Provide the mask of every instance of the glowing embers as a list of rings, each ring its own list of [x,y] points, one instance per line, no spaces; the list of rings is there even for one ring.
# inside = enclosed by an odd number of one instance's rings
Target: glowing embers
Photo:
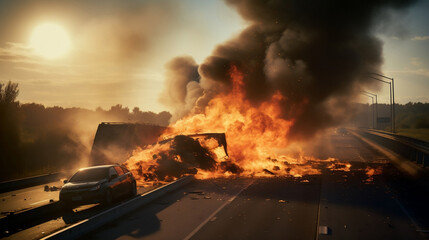
[[[365,179],[365,183],[368,184],[373,183],[374,181],[374,176],[377,175],[381,175],[383,172],[383,168],[382,166],[378,166],[374,168],[369,166],[368,165],[365,169],[365,174],[367,175],[367,179]]]

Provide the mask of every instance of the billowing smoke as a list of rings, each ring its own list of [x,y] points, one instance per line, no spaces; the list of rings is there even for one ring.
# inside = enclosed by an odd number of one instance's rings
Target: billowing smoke
[[[374,36],[374,27],[379,23],[387,20],[383,18],[385,12],[402,10],[415,1],[398,0],[352,1],[323,0],[319,1],[283,0],[260,1],[256,0],[225,0],[233,6],[250,25],[235,38],[216,47],[212,54],[198,68],[200,82],[194,80],[199,78],[194,75],[195,64],[190,58],[178,58],[168,64],[169,72],[167,76],[167,92],[170,97],[171,106],[176,107],[176,116],[182,116],[186,113],[194,113],[199,106],[206,104],[214,96],[222,92],[230,91],[232,86],[229,74],[232,65],[244,74],[244,85],[246,98],[254,105],[269,99],[277,90],[284,96],[282,118],[295,121],[289,132],[289,138],[302,139],[313,135],[319,130],[339,124],[349,112],[349,102],[360,87],[371,84],[366,75],[370,72],[380,72],[380,67],[383,61],[382,54],[382,42]],[[195,108],[188,107],[191,102]]]
[[[203,90],[199,83],[200,79],[198,72],[198,66],[194,60],[190,57],[176,57],[166,64],[166,84],[165,89],[161,98],[161,102],[171,107],[175,110],[172,119],[172,121],[179,119],[192,110],[197,99],[203,94]]]

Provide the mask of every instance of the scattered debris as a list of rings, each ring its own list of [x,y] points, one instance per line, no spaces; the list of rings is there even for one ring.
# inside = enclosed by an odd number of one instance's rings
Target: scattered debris
[[[263,172],[268,174],[271,175],[277,175],[271,171],[270,171],[267,169],[263,169]]]
[[[304,183],[309,183],[309,180],[305,179],[300,182]]]
[[[190,191],[187,193],[192,194],[197,194],[201,195],[205,193],[204,192],[199,190],[193,190],[195,191]]]
[[[204,196],[204,199],[211,199],[211,197],[209,196]]]
[[[264,200],[269,201],[272,200],[268,198]]]
[[[319,234],[324,235],[328,235],[328,227],[326,226],[319,226]]]
[[[53,186],[51,187],[47,185],[44,186],[44,191],[48,192],[51,191],[57,191],[61,190],[61,187]]]
[[[280,217],[277,217],[276,220],[280,220]]]
[[[289,201],[282,200],[277,201],[280,203],[287,203]]]

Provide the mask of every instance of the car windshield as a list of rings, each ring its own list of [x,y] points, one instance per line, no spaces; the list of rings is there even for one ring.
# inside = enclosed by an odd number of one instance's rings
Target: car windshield
[[[106,179],[108,175],[108,168],[93,168],[91,169],[86,169],[78,171],[70,180],[70,182],[87,182],[98,181],[104,179]]]

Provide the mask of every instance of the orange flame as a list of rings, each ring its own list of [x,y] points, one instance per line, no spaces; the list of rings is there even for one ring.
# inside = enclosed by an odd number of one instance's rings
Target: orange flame
[[[244,84],[243,80],[244,76],[236,67],[232,66],[230,72],[233,87],[229,93],[222,93],[213,98],[203,112],[186,117],[169,126],[160,139],[165,139],[177,135],[186,135],[207,132],[225,133],[227,138],[229,157],[226,157],[216,140],[212,139],[198,139],[202,146],[208,148],[217,164],[215,169],[207,170],[197,169],[196,178],[228,177],[235,174],[222,168],[221,162],[225,160],[236,165],[241,168],[240,174],[246,176],[290,176],[299,177],[311,174],[318,174],[322,172],[312,165],[316,160],[301,153],[294,157],[283,154],[289,143],[287,137],[290,127],[294,124],[294,120],[286,120],[281,118],[282,108],[285,98],[280,92],[276,92],[268,101],[263,102],[256,106],[251,104],[245,97]],[[132,157],[125,163],[136,175],[149,174],[151,168],[159,167],[155,154],[169,147],[157,144],[143,149],[137,149]],[[138,169],[142,169],[147,173],[138,172]]]
[[[367,183],[372,183],[374,180],[374,176],[377,175],[381,175],[383,171],[382,165],[375,168],[373,168],[369,166],[367,166],[365,170],[365,174],[367,175],[367,179],[364,181]]]

